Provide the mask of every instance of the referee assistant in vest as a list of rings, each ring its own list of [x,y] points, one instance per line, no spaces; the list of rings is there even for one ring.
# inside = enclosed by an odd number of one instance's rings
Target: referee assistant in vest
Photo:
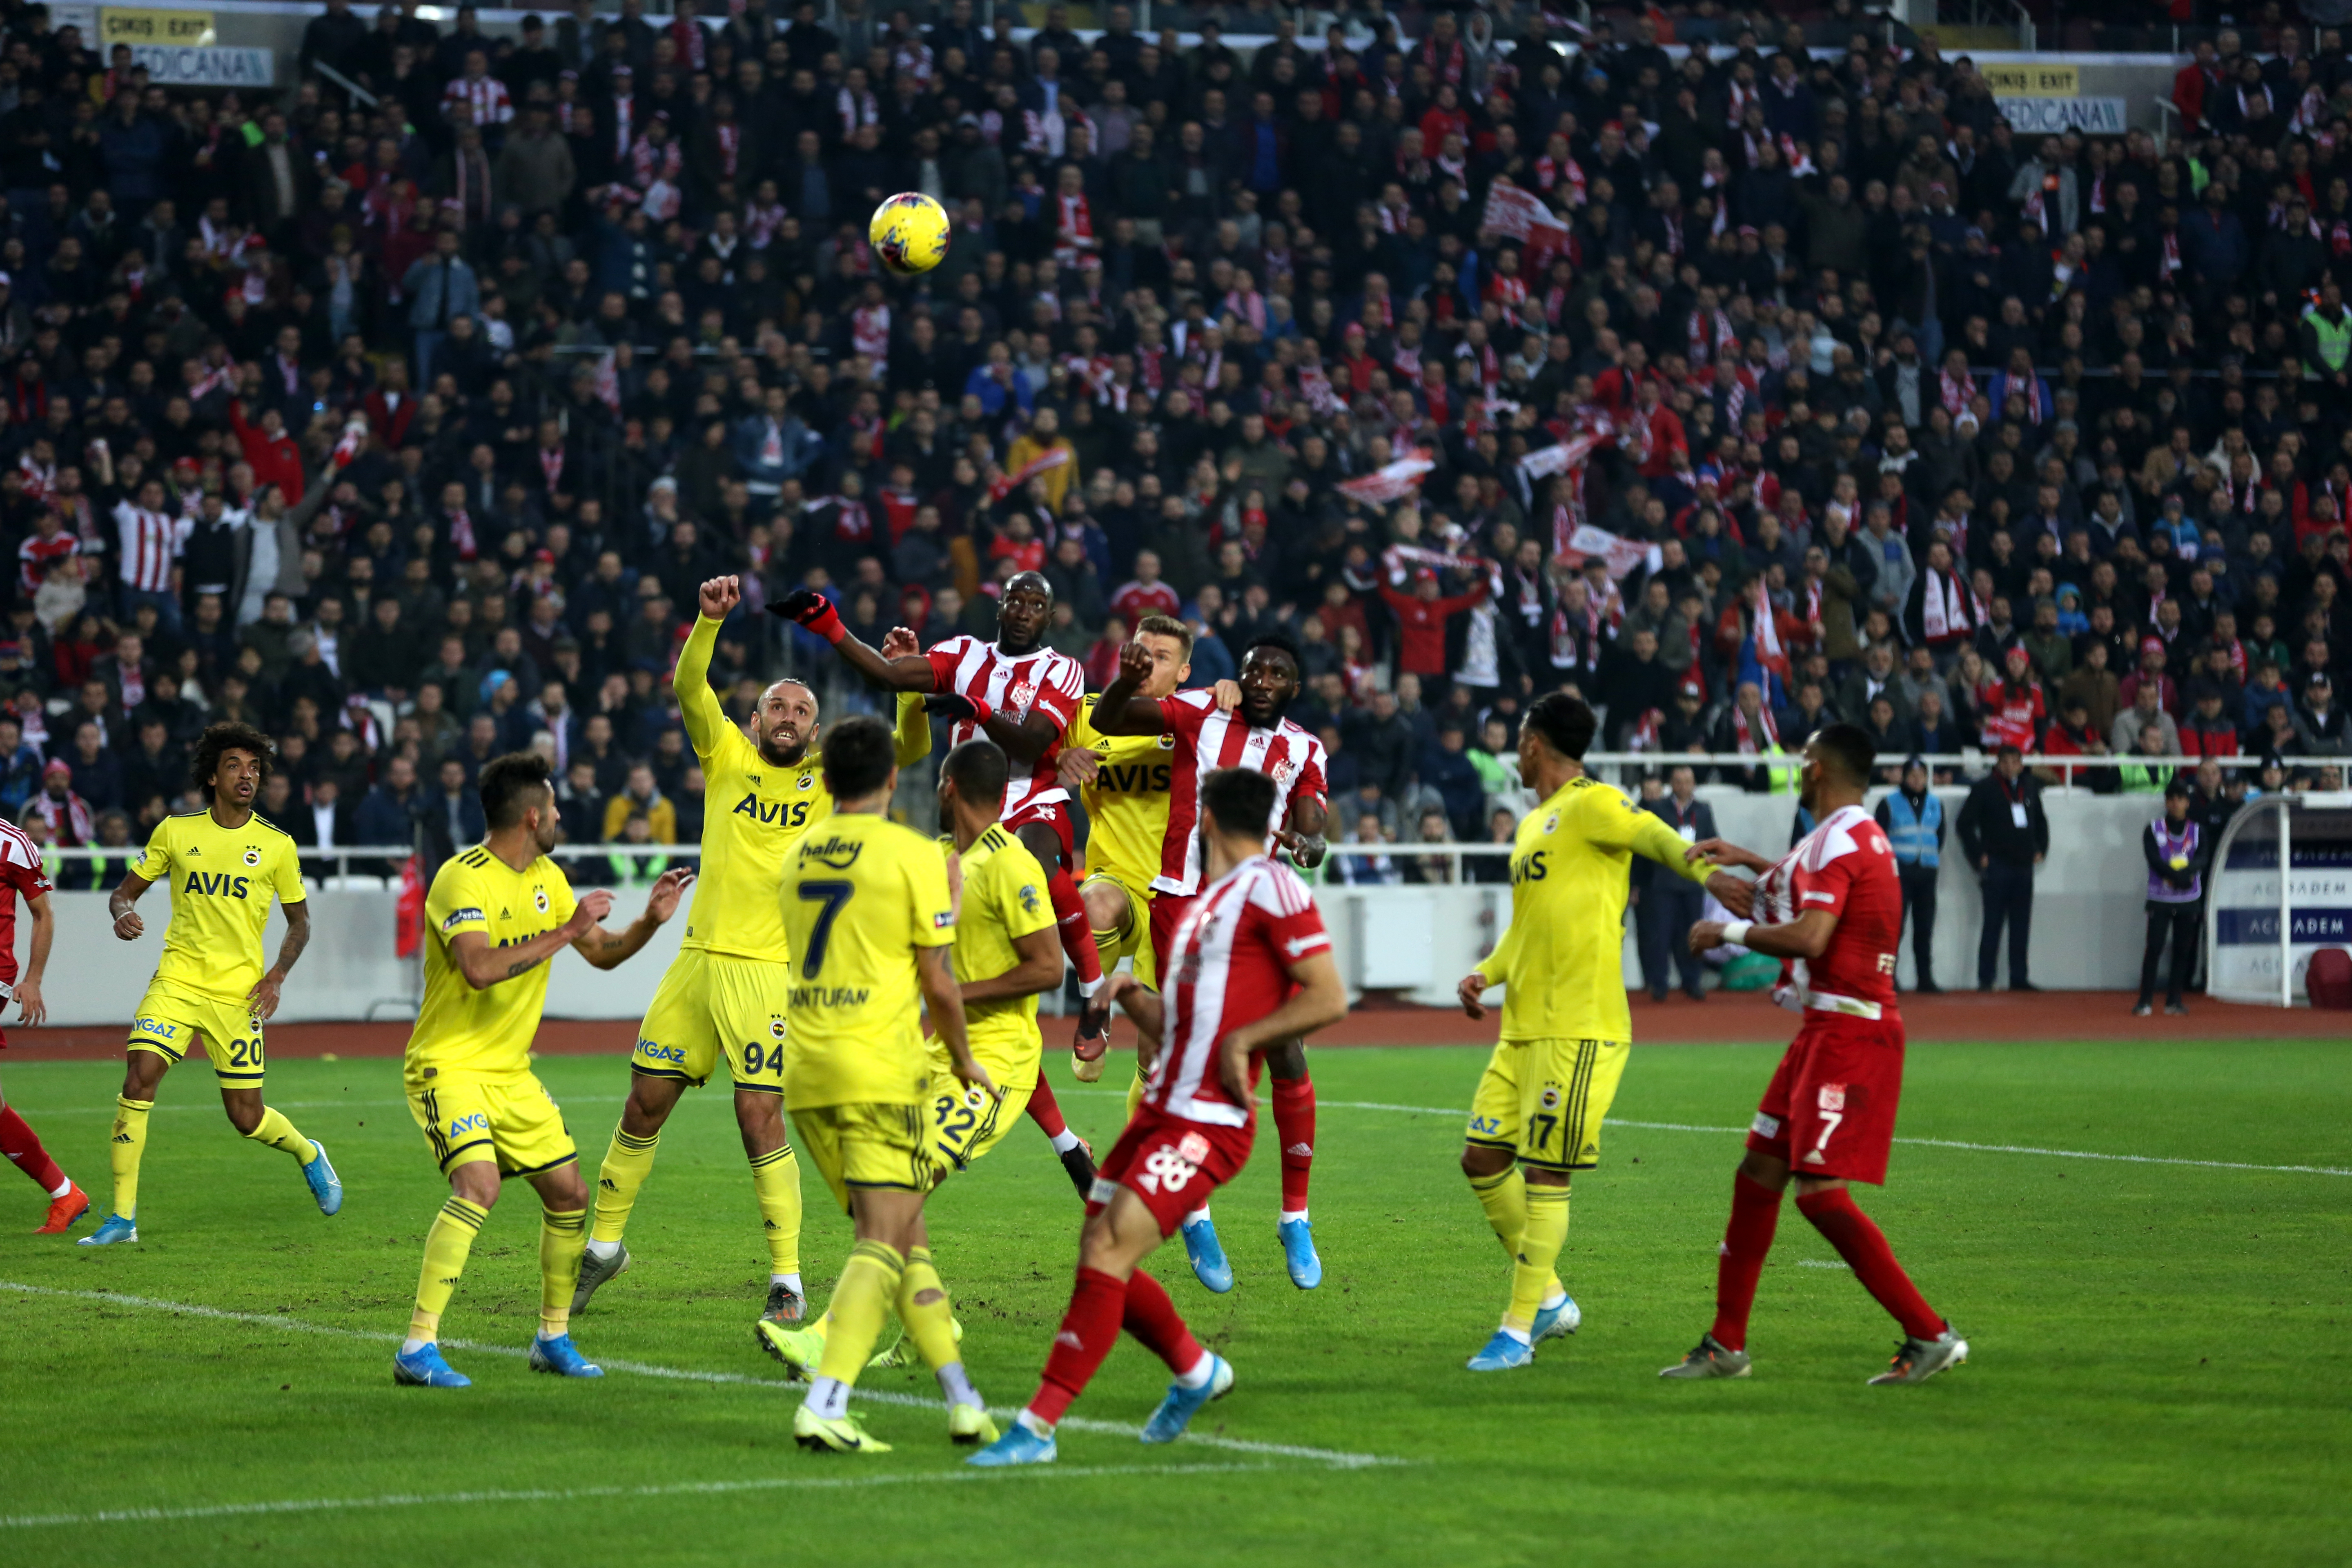
[[[1933,940],[1937,916],[1940,852],[1945,839],[1946,826],[1942,801],[1929,791],[1928,771],[1923,760],[1916,755],[1906,761],[1898,789],[1883,799],[1875,808],[1874,817],[1890,842],[1896,860],[1904,912],[1912,928],[1916,994],[1939,994],[1942,989],[1934,978]]]

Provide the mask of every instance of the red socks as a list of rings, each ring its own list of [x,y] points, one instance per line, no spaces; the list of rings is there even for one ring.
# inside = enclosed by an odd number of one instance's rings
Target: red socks
[[[1759,1277],[1774,1238],[1781,1194],[1737,1171],[1731,1215],[1719,1254],[1717,1315],[1709,1333],[1718,1344],[1731,1351],[1744,1350],[1746,1333]]]
[[[1057,1423],[1107,1358],[1118,1335],[1129,1293],[1129,1283],[1105,1272],[1080,1267],[1068,1310],[1052,1346],[1041,1384],[1026,1408],[1042,1422]]]
[[[1058,1139],[1067,1131],[1066,1121],[1059,1110],[1057,1101],[1042,1070],[1027,1102],[1027,1113],[1050,1138]]]
[[[1948,1326],[1920,1296],[1874,1223],[1854,1205],[1846,1188],[1830,1188],[1797,1197],[1797,1207],[1843,1258],[1862,1284],[1913,1339],[1932,1340]]]
[[[1307,1211],[1316,1126],[1316,1100],[1311,1078],[1302,1077],[1295,1080],[1271,1079],[1272,1113],[1280,1143],[1281,1212],[1297,1215]]]
[[[42,1187],[43,1191],[53,1194],[66,1184],[66,1177],[30,1127],[10,1108],[0,1105],[0,1153]]]
[[[1082,898],[1066,868],[1056,864],[1048,872],[1048,894],[1055,915],[1059,939],[1064,950],[1076,967],[1082,984],[1092,987],[1104,976]]]
[[[1181,1375],[1195,1366],[1203,1353],[1165,1290],[1151,1276],[1139,1269],[1129,1277],[1126,1294],[1122,1327],[1161,1359],[1172,1372]]]

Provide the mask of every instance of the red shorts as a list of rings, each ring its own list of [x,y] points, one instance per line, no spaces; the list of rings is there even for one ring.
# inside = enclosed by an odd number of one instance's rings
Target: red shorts
[[[1022,828],[1031,825],[1041,825],[1055,835],[1060,846],[1060,859],[1057,865],[1047,864],[1044,868],[1049,878],[1057,869],[1067,871],[1077,865],[1073,820],[1068,804],[1065,802],[1040,804],[1024,804],[1002,824],[1017,837]]]
[[[1087,1206],[1090,1215],[1108,1204],[1114,1189],[1122,1185],[1140,1198],[1158,1222],[1163,1239],[1176,1232],[1184,1215],[1205,1205],[1217,1187],[1234,1179],[1247,1161],[1254,1137],[1254,1125],[1234,1127],[1192,1121],[1147,1107],[1141,1107],[1100,1165]]]
[[[1746,1147],[1788,1162],[1794,1175],[1884,1184],[1900,1097],[1905,1037],[1900,1019],[1872,1020],[1831,1014],[1809,1013],[1800,1032],[1784,1055],[1760,1102]]]
[[[1150,904],[1150,933],[1156,976],[1160,978],[1163,988],[1170,972],[1170,953],[1179,927],[1197,899],[1198,894],[1180,894],[1160,891],[1154,893]]]

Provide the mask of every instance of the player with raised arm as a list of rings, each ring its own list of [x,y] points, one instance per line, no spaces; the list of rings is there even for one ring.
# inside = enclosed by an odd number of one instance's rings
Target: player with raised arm
[[[937,1371],[950,1404],[950,1435],[968,1442],[982,1434],[985,1407],[961,1372],[946,1292],[929,1262],[922,1205],[938,1174],[925,1113],[932,1100],[934,1057],[922,1037],[918,1012],[925,1004],[950,1079],[992,1100],[998,1097],[988,1072],[974,1060],[950,949],[957,931],[948,859],[940,846],[884,816],[898,781],[889,731],[879,721],[856,716],[832,730],[822,760],[836,814],[818,831],[804,835],[787,859],[781,896],[795,972],[783,1092],[805,1153],[852,1219],[856,1239],[835,1286],[811,1392],[793,1417],[794,1437],[804,1447],[838,1452],[887,1452],[846,1405],[892,1308]],[[764,1321],[755,1328],[764,1349],[782,1336]]]
[[[942,762],[937,794],[957,909],[952,959],[964,1007],[970,1050],[997,1089],[992,1094],[959,1080],[944,1042],[934,1037],[929,1049],[929,1099],[924,1110],[931,1176],[940,1182],[991,1152],[1010,1127],[1004,1102],[1019,1105],[1040,1069],[1044,1044],[1036,1021],[1038,994],[1061,984],[1064,962],[1040,865],[998,821],[1009,771],[1003,751],[983,737],[958,745]],[[900,1291],[924,1309],[894,1346],[869,1365],[905,1365],[910,1343],[937,1373],[947,1399],[953,1441],[992,1443],[999,1434],[961,1371],[959,1326],[952,1318],[929,1251],[927,1229],[919,1219]],[[804,1375],[817,1366],[830,1331],[830,1315],[800,1332],[764,1321],[756,1329],[770,1354]]]
[[[1171,733],[1108,735],[1096,731],[1092,721],[1099,695],[1088,694],[1073,721],[1056,768],[1063,784],[1078,789],[1090,831],[1085,848],[1087,875],[1080,889],[1101,969],[1109,975],[1123,959],[1130,962],[1138,982],[1156,985],[1150,916],[1153,880],[1160,873],[1170,813],[1175,738]],[[1153,669],[1138,694],[1153,701],[1173,695],[1189,677],[1193,634],[1184,621],[1156,613],[1140,617],[1134,640],[1150,653]],[[1226,679],[1212,688],[1220,710],[1230,710],[1240,702],[1239,686]],[[1079,1055],[1073,1070],[1081,1082],[1100,1079],[1103,1058]],[[1143,1075],[1139,1059],[1128,1105],[1130,1115],[1142,1092]]]
[[[1103,735],[1168,735],[1173,737],[1170,809],[1151,906],[1152,943],[1158,972],[1166,975],[1170,944],[1202,880],[1204,851],[1197,832],[1205,778],[1219,769],[1242,768],[1263,773],[1276,786],[1262,839],[1265,853],[1279,848],[1302,868],[1322,861],[1327,815],[1326,756],[1319,740],[1283,714],[1301,689],[1298,649],[1289,637],[1272,632],[1252,641],[1239,669],[1240,704],[1227,711],[1213,691],[1187,691],[1154,699],[1143,693],[1159,670],[1154,650],[1138,640],[1122,648],[1119,671],[1092,709],[1092,728]],[[1319,1286],[1323,1269],[1313,1241],[1307,1205],[1317,1108],[1302,1041],[1276,1041],[1266,1053],[1274,1119],[1280,1144],[1281,1201],[1276,1231],[1291,1281],[1303,1290]],[[1213,1292],[1230,1290],[1234,1279],[1204,1196],[1181,1226],[1189,1258],[1200,1282]]]
[[[588,1193],[578,1170],[576,1147],[552,1097],[530,1069],[530,1047],[544,1007],[551,960],[567,945],[597,969],[614,969],[637,952],[675,911],[694,873],[682,868],[666,872],[651,886],[645,910],[623,933],[603,928],[613,897],[601,889],[578,898],[550,852],[558,840],[559,814],[547,761],[529,752],[501,756],[484,766],[478,786],[487,831],[484,842],[442,864],[426,896],[423,1002],[404,1055],[404,1081],[412,1115],[424,1131],[451,1193],[428,1229],[412,1322],[394,1363],[396,1384],[448,1388],[470,1385],[440,1354],[437,1329],[473,1244],[507,1177],[521,1176],[542,1199],[540,1326],[528,1354],[530,1370],[574,1377],[601,1377],[569,1338],[569,1318],[585,1238]]]
[[[732,1086],[735,1116],[753,1181],[771,1265],[763,1314],[771,1322],[798,1323],[806,1310],[798,1255],[803,1210],[798,1163],[787,1138],[782,1093],[791,968],[776,891],[790,846],[834,810],[822,777],[817,697],[803,681],[781,679],[762,691],[747,736],[721,710],[708,677],[720,626],[740,601],[740,578],[720,575],[701,584],[698,619],[679,653],[672,683],[687,733],[705,774],[707,801],[700,861],[684,939],[646,1009],[631,1060],[631,1091],[600,1169],[593,1221],[572,1310],[581,1312],[599,1288],[626,1270],[632,1261],[623,1237],[630,1214],[654,1163],[662,1129],[686,1089],[707,1083],[723,1058]],[[919,698],[900,698],[896,756],[902,766],[928,753],[931,734]]]
[[[1576,696],[1555,691],[1532,702],[1521,725],[1518,752],[1521,776],[1541,799],[1517,826],[1511,858],[1512,899],[1510,924],[1492,953],[1457,985],[1461,1005],[1473,1020],[1485,1017],[1484,992],[1496,984],[1505,988],[1499,1038],[1473,1098],[1460,1168],[1513,1264],[1509,1299],[1497,1330],[1467,1366],[1481,1373],[1527,1365],[1541,1340],[1576,1331],[1581,1313],[1555,1272],[1569,1227],[1570,1173],[1595,1167],[1602,1125],[1630,1055],[1631,1025],[1621,959],[1632,856],[1637,853],[1696,881],[1709,874],[1685,860],[1686,843],[1659,816],[1644,811],[1621,790],[1587,775],[1582,759],[1597,731],[1593,711]]]
[[[43,868],[40,847],[13,824],[0,823],[0,1008],[11,998],[18,1004],[20,1023],[37,1027],[47,1016],[41,984],[55,934],[55,913],[47,897],[53,886]],[[62,1171],[28,1124],[0,1096],[0,1152],[48,1194],[47,1215],[34,1234],[53,1235],[66,1233],[91,1206],[87,1194]],[[28,956],[21,973],[16,967],[14,941],[16,900],[21,894],[32,924]],[[0,1035],[0,1051],[7,1048],[5,1035]]]
[[[168,879],[172,910],[161,959],[130,1027],[126,1074],[111,1131],[112,1209],[106,1220],[79,1246],[135,1242],[140,1168],[161,1079],[192,1048],[204,1050],[215,1074],[227,1118],[244,1138],[294,1157],[321,1213],[332,1216],[341,1206],[343,1187],[323,1149],[264,1100],[264,1026],[278,1008],[283,981],[306,947],[311,931],[307,899],[292,839],[252,809],[275,756],[269,738],[244,723],[220,723],[205,730],[191,763],[191,780],[211,803],[205,810],[168,817],[153,831],[141,862],[126,874],[109,901],[118,939],[135,942],[144,931],[134,906],[151,885]],[[273,896],[284,910],[288,926],[274,966],[263,969],[263,939]]]
[[[1818,731],[1803,747],[1801,803],[1818,825],[1778,862],[1713,838],[1691,847],[1691,857],[1762,873],[1739,897],[1717,897],[1739,919],[1695,924],[1687,938],[1695,953],[1727,943],[1782,960],[1782,977],[1774,997],[1804,1019],[1762,1097],[1735,1180],[1731,1215],[1719,1253],[1716,1319],[1695,1348],[1660,1375],[1678,1379],[1744,1377],[1751,1371],[1745,1338],[1759,1279],[1775,1234],[1782,1192],[1794,1181],[1797,1208],[1833,1247],[1859,1281],[1902,1327],[1906,1338],[1874,1384],[1915,1384],[1969,1359],[1969,1343],[1918,1292],[1877,1226],[1851,1199],[1850,1182],[1884,1184],[1899,1101],[1906,1037],[1894,982],[1903,915],[1899,878],[1887,837],[1863,805],[1875,755],[1866,731],[1841,722]]]
[[[990,1467],[1049,1463],[1057,1456],[1054,1429],[1104,1362],[1123,1328],[1160,1355],[1175,1375],[1167,1395],[1140,1435],[1147,1444],[1175,1441],[1200,1408],[1232,1389],[1234,1368],[1195,1341],[1163,1288],[1139,1265],[1177,1229],[1189,1206],[1239,1173],[1252,1151],[1256,1080],[1265,1053],[1345,1016],[1345,994],[1316,904],[1294,873],[1265,854],[1265,825],[1276,810],[1279,786],[1266,773],[1230,767],[1209,773],[1197,791],[1205,878],[1171,945],[1160,994],[1119,978],[1121,999],[1139,1028],[1162,1039],[1146,1099],[1105,1161],[1088,1205],[1073,1297],[1052,1346],[1038,1390],[998,1441],[969,1462]]]
[[[1076,854],[1067,793],[1056,776],[1055,757],[1085,689],[1082,666],[1044,643],[1054,604],[1053,590],[1044,574],[1031,570],[1009,578],[998,604],[998,635],[993,642],[964,635],[942,640],[924,655],[908,646],[876,650],[848,633],[831,603],[814,591],[798,590],[769,608],[827,640],[852,668],[885,689],[925,694],[925,709],[951,720],[951,745],[985,734],[1005,752],[1013,769],[1004,805],[1004,825],[1045,867],[1062,946],[1077,969],[1086,1003],[1077,1029],[1078,1054],[1099,1056],[1107,1041],[1110,1008],[1100,994],[1103,974],[1074,877]],[[1026,1110],[1047,1133],[1080,1195],[1090,1190],[1094,1168],[1089,1150],[1066,1126],[1047,1080],[1039,1077]]]

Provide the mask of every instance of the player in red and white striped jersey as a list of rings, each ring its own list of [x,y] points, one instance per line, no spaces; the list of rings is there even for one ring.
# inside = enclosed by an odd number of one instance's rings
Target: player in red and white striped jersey
[[[1173,1232],[1189,1206],[1239,1173],[1251,1152],[1259,1057],[1345,1016],[1345,994],[1323,923],[1307,891],[1292,872],[1265,854],[1264,824],[1275,810],[1275,783],[1263,772],[1235,768],[1211,773],[1201,787],[1206,881],[1178,932],[1158,996],[1123,977],[1115,983],[1139,1028],[1164,1040],[1145,1101],[1104,1162],[1088,1204],[1075,1289],[1034,1395],[999,1440],[970,1462],[991,1467],[1052,1462],[1054,1428],[1106,1359],[1123,1327],[1160,1355],[1176,1377],[1141,1436],[1149,1443],[1173,1442],[1199,1409],[1232,1388],[1233,1368],[1196,1342],[1162,1287],[1139,1266]]]
[[[1282,849],[1304,868],[1321,863],[1327,815],[1326,755],[1319,740],[1282,715],[1301,688],[1298,650],[1287,637],[1273,633],[1255,639],[1244,653],[1239,674],[1240,707],[1220,711],[1211,692],[1192,691],[1156,700],[1139,696],[1153,668],[1149,652],[1138,643],[1122,649],[1119,674],[1097,700],[1091,722],[1101,734],[1168,734],[1173,738],[1170,811],[1151,913],[1157,973],[1167,976],[1172,934],[1186,916],[1202,880],[1203,851],[1199,828],[1205,780],[1219,768],[1244,768],[1267,778],[1275,789],[1262,829],[1262,850]],[[1313,1244],[1307,1205],[1316,1119],[1314,1089],[1300,1041],[1282,1042],[1267,1052],[1274,1115],[1281,1144],[1282,1198],[1276,1230],[1291,1279],[1299,1289],[1316,1289],[1323,1272]],[[1183,1224],[1184,1239],[1198,1279],[1213,1292],[1231,1289],[1232,1274],[1204,1202]]]
[[[983,734],[1006,752],[1012,773],[1002,819],[1045,868],[1061,944],[1077,969],[1087,1003],[1077,1029],[1081,1055],[1099,1056],[1090,1043],[1108,1039],[1109,1006],[1084,902],[1071,875],[1077,858],[1067,793],[1056,778],[1055,760],[1085,689],[1078,662],[1047,647],[1044,640],[1054,605],[1054,590],[1041,573],[1023,571],[1007,581],[998,605],[998,635],[992,643],[964,636],[946,640],[926,654],[888,657],[847,633],[830,600],[803,589],[769,607],[830,642],[849,667],[883,689],[928,693],[926,710],[952,719],[951,746]],[[1092,1157],[1061,1115],[1047,1079],[1041,1075],[1028,1105],[1029,1115],[1045,1131],[1082,1193],[1092,1180]]]
[[[18,1004],[21,1023],[38,1026],[47,1017],[41,981],[54,934],[54,914],[47,897],[53,887],[43,868],[40,849],[26,833],[11,824],[0,823],[0,1007],[12,998]],[[90,1208],[89,1198],[59,1168],[30,1127],[0,1098],[0,1153],[49,1194],[46,1221],[35,1234],[63,1234]],[[20,894],[33,923],[28,961],[20,975],[15,956],[16,906]],[[0,1051],[6,1048],[5,1036],[0,1036]]]

